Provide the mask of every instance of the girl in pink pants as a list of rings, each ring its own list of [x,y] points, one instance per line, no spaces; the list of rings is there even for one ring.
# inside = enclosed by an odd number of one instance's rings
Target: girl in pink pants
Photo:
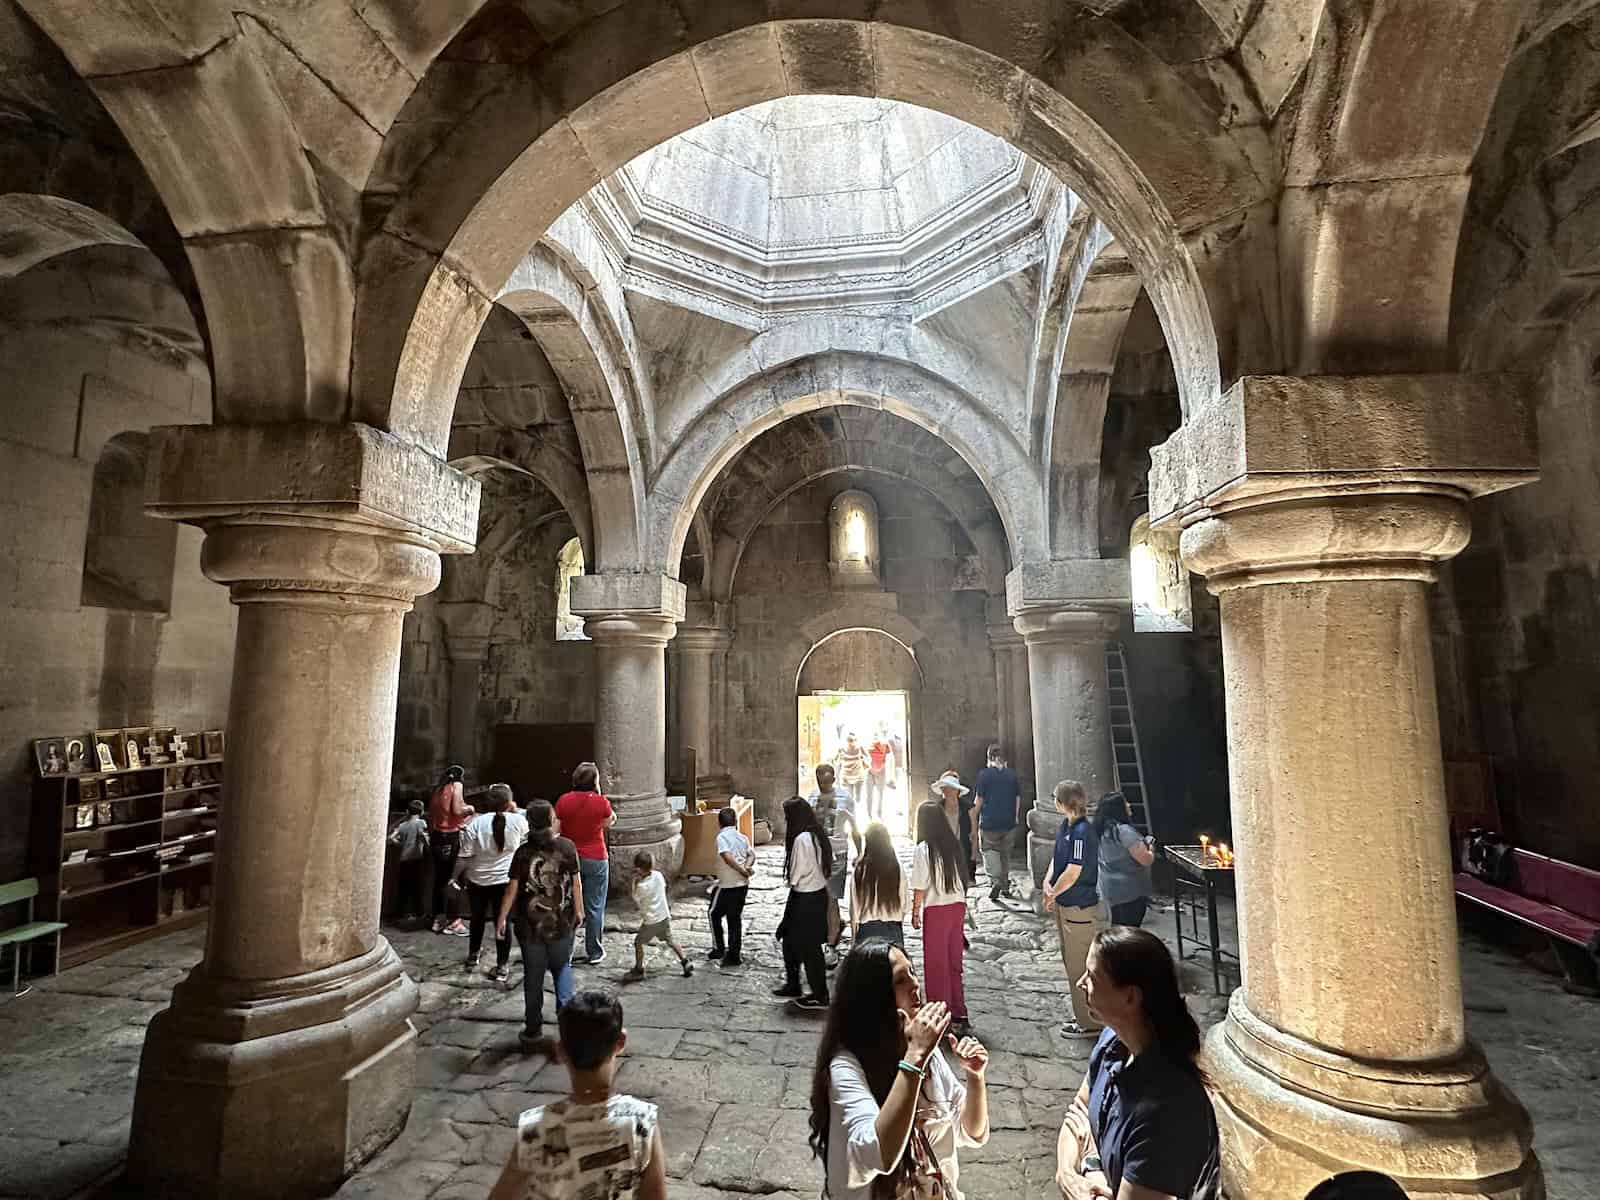
[[[940,804],[929,801],[918,809],[918,839],[912,864],[913,928],[922,930],[924,959],[923,981],[926,998],[947,1003],[952,1013],[952,1032],[965,1037],[969,1024],[963,989],[963,928],[965,916],[965,877],[961,868],[961,846]]]

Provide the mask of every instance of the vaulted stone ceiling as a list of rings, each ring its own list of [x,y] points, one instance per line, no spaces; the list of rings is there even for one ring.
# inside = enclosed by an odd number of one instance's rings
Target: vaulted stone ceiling
[[[628,288],[755,329],[772,316],[826,308],[921,315],[950,304],[1043,255],[1042,217],[1062,187],[1051,175],[1007,143],[961,121],[912,105],[863,97],[813,96],[768,101],[709,122],[649,150],[590,192],[586,209],[624,264]]]

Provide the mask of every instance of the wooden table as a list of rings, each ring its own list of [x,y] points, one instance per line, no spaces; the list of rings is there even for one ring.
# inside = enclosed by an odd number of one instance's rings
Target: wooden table
[[[1163,852],[1174,867],[1174,911],[1180,960],[1187,960],[1201,951],[1209,952],[1212,968],[1215,995],[1225,995],[1222,979],[1226,959],[1231,958],[1237,970],[1238,956],[1221,946],[1216,903],[1216,886],[1218,881],[1233,876],[1233,866],[1224,864],[1214,853],[1203,852],[1199,845],[1166,845]],[[1195,948],[1187,953],[1184,949],[1185,933],[1182,925],[1183,895],[1186,890],[1192,893],[1190,941]],[[1200,937],[1197,908],[1200,903],[1204,904],[1207,916],[1208,938]]]

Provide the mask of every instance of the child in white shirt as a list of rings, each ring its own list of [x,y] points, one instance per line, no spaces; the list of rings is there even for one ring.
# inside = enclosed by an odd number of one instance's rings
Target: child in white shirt
[[[522,1112],[518,1119],[513,1153],[490,1194],[490,1200],[572,1200],[601,1195],[617,1200],[664,1200],[667,1193],[666,1159],[655,1105],[611,1090],[617,1059],[627,1044],[621,1003],[606,992],[584,991],[563,1005],[558,1016],[562,1057],[571,1081],[571,1097]]]
[[[718,861],[716,869],[717,884],[712,892],[710,910],[713,944],[706,957],[713,961],[719,961],[724,968],[741,966],[742,912],[748,892],[748,882],[753,874],[757,859],[749,840],[737,827],[737,814],[730,806],[719,811],[719,831],[716,842]],[[726,944],[723,930],[724,920],[727,925]]]
[[[662,874],[654,869],[653,857],[649,851],[639,851],[634,858],[635,874],[633,893],[640,912],[641,924],[635,938],[635,966],[622,978],[630,982],[645,978],[645,947],[657,940],[665,942],[678,958],[685,978],[693,974],[693,967],[682,948],[673,940],[666,882]]]

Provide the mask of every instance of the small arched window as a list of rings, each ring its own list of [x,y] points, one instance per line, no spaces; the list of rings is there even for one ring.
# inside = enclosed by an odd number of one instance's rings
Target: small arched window
[[[178,527],[171,521],[150,518],[143,512],[148,441],[143,433],[125,433],[108,440],[95,465],[84,555],[81,606],[127,611],[170,613]]]
[[[1135,522],[1130,533],[1129,556],[1135,632],[1177,632],[1192,630],[1192,607],[1188,572],[1182,563],[1176,535],[1151,530],[1148,515],[1141,515]]]
[[[830,573],[835,587],[880,587],[880,556],[877,509],[873,496],[859,489],[841,492],[833,501],[829,511]]]
[[[581,541],[575,536],[563,546],[558,554],[556,578],[557,608],[555,636],[558,641],[587,640],[582,617],[573,614],[571,607],[571,587],[573,578],[585,573],[585,561]]]

